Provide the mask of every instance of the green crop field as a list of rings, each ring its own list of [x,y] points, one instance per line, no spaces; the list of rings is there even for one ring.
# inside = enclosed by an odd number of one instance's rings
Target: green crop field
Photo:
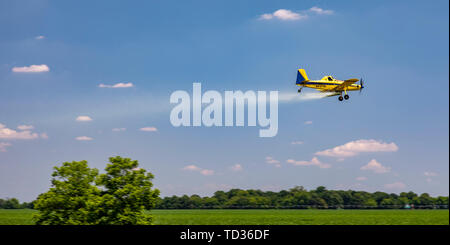
[[[155,224],[170,225],[449,225],[449,210],[152,210],[155,218]],[[12,210],[4,210],[0,209],[0,225],[28,225],[33,224],[32,215],[37,211],[24,209]]]

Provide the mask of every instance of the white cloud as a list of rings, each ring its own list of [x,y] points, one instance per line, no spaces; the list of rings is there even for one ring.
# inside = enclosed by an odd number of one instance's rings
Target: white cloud
[[[214,171],[213,170],[203,169],[200,171],[201,174],[206,176],[211,175],[215,174],[214,173]]]
[[[312,121],[305,121],[304,124],[306,125],[310,125],[314,122]]]
[[[236,172],[244,170],[243,169],[243,168],[240,164],[236,164],[232,166],[231,169],[232,171],[236,171]]]
[[[103,88],[127,88],[134,87],[134,85],[130,82],[128,83],[117,83],[113,85],[109,85],[105,84],[102,83],[98,85],[98,87]]]
[[[48,139],[49,138],[47,134],[45,133],[41,133],[40,136],[42,139]]]
[[[94,120],[90,117],[88,116],[78,116],[76,119],[76,121],[82,122],[86,122]]]
[[[266,156],[266,163],[273,165],[276,167],[281,167],[280,161],[277,160],[272,158],[273,157],[268,156],[267,158]]]
[[[259,19],[262,20],[269,20],[273,18],[273,15],[271,14],[262,14]]]
[[[17,129],[22,130],[30,130],[34,129],[34,126],[30,125],[19,125],[17,128]]]
[[[381,164],[374,159],[372,159],[368,164],[361,167],[360,169],[363,170],[373,171],[375,173],[379,174],[386,173],[390,172],[391,167],[386,167]]]
[[[300,145],[304,143],[305,142],[299,141],[294,141],[290,143],[293,145]]]
[[[139,131],[152,132],[156,132],[157,130],[157,128],[153,127],[144,127],[139,129],[141,130]]]
[[[332,166],[329,164],[323,163],[319,161],[317,157],[313,157],[311,161],[298,161],[293,159],[289,159],[285,162],[292,164],[296,166],[317,166],[320,168],[329,168]]]
[[[184,167],[183,166],[182,170],[191,171],[193,171],[201,173],[201,174],[206,176],[209,175],[213,175],[214,173],[214,171],[213,170],[203,169],[195,165],[188,165]]]
[[[11,144],[6,142],[0,142],[0,152],[6,152],[6,147],[11,146]]]
[[[183,170],[194,171],[199,171],[202,169],[200,168],[195,165],[188,165],[184,167]]]
[[[40,40],[45,39],[45,36],[41,35],[35,37],[36,40]]]
[[[311,8],[310,7],[309,11],[320,15],[330,15],[334,13],[334,11],[332,10],[325,10],[321,8],[315,6]]]
[[[394,182],[396,183],[385,184],[384,187],[388,189],[396,189],[400,190],[405,188],[407,186],[404,183],[400,182]]]
[[[340,146],[335,147],[331,149],[323,150],[325,151],[316,152],[315,155],[322,156],[336,157],[339,158],[352,157],[358,155],[359,153],[372,152],[394,152],[398,150],[398,146],[394,143],[387,143],[371,139],[368,140],[362,139],[360,140],[352,141]]]
[[[285,9],[279,9],[275,11],[272,13],[266,13],[259,16],[259,20],[269,20],[276,19],[284,21],[294,21],[299,20],[306,19],[309,17],[308,13],[310,13],[320,15],[330,15],[334,13],[334,11],[332,10],[326,10],[316,6],[314,6],[310,8],[310,9],[298,12],[295,12],[291,10]]]
[[[269,13],[263,14],[258,18],[261,20],[266,20],[277,19],[285,21],[290,21],[299,20],[307,18],[307,15],[302,14],[294,12],[290,10],[284,9],[279,9],[272,13]]]
[[[0,139],[22,140],[26,140],[39,138],[39,135],[28,130],[18,131],[11,129],[8,128],[4,125],[0,123]]]
[[[115,132],[126,131],[126,128],[113,128],[112,131]]]
[[[361,176],[359,177],[357,177],[356,180],[359,181],[363,181],[367,180],[367,177]]]
[[[426,171],[425,173],[424,171],[424,175],[428,177],[433,177],[438,175],[438,174],[434,172],[430,172]]]
[[[35,65],[19,67],[13,67],[12,70],[13,72],[22,73],[34,73],[47,72],[50,70],[48,66],[44,64],[40,65]]]
[[[74,138],[79,141],[89,141],[93,140],[93,138],[86,136],[81,136]]]

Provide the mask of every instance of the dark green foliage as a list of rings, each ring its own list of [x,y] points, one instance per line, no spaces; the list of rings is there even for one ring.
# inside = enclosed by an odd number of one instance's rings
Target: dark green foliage
[[[7,198],[6,200],[2,199],[0,199],[0,208],[7,209],[17,209],[21,208],[21,206],[18,200],[19,199],[13,198]]]
[[[99,175],[97,179],[97,185],[104,188],[100,195],[101,197],[95,211],[98,224],[119,224],[124,225],[139,224],[151,224],[152,218],[150,214],[142,212],[145,210],[149,210],[154,207],[155,201],[159,194],[159,190],[152,190],[151,188],[153,185],[151,181],[154,177],[151,173],[146,173],[146,170],[138,168],[138,161],[133,161],[128,158],[115,157],[110,159],[111,164],[107,165],[105,174]]]
[[[121,199],[120,195],[128,195],[133,192],[131,188],[124,188],[123,182],[117,187],[104,184],[102,193],[104,197],[101,202],[103,207],[96,210],[97,215],[104,217],[100,223],[125,223],[131,221],[126,219],[119,221],[121,216],[130,210],[137,210],[141,203],[146,210],[154,207],[158,209],[263,209],[267,208],[288,209],[307,209],[311,208],[330,209],[400,209],[404,208],[427,209],[448,209],[449,198],[444,196],[432,197],[426,193],[419,195],[412,192],[403,192],[399,195],[391,193],[377,192],[371,193],[360,191],[328,190],[322,187],[309,191],[300,186],[278,192],[255,190],[247,190],[233,189],[227,192],[223,191],[216,191],[212,197],[201,197],[197,195],[188,196],[184,195],[180,197],[176,196],[161,198],[155,198],[160,192],[156,189],[151,192],[151,183],[136,193],[145,193],[146,199],[136,200],[132,195]],[[133,177],[133,173],[140,173],[140,168],[137,172],[125,171],[125,176],[114,175],[116,173],[105,174],[98,180],[98,184],[113,182],[122,179],[128,179],[133,183],[140,183],[145,177],[150,179],[153,177],[150,173],[142,175],[138,178]],[[23,203],[18,206],[14,204],[5,205],[6,200],[10,203],[15,203],[12,199],[0,200],[0,208],[33,208],[35,202],[29,203]],[[114,215],[106,218],[105,210]],[[115,207],[121,207],[112,212]],[[143,218],[138,215],[133,217]]]
[[[39,211],[35,216],[36,224],[65,225],[118,224],[126,225],[141,224],[151,224],[152,218],[150,214],[143,211],[153,208],[156,199],[159,194],[159,189],[151,190],[153,175],[138,167],[138,162],[128,158],[112,157],[106,168],[106,173],[98,176],[98,170],[89,168],[86,161],[75,162],[66,162],[60,167],[54,167],[52,186],[48,192],[40,194],[33,207]]]
[[[174,196],[162,198],[158,198],[156,209],[211,209],[215,208],[224,209],[263,209],[267,208],[288,209],[305,209],[309,208],[332,209],[371,209],[375,208],[382,209],[398,209],[411,207],[414,208],[429,208],[448,209],[449,197],[431,197],[426,193],[419,196],[412,192],[396,194],[390,194],[382,192],[368,193],[370,192],[347,190],[349,191],[337,190],[328,190],[324,187],[320,186],[314,190],[307,191],[306,189],[300,186],[278,192],[255,190],[248,190],[232,189],[227,192],[221,191],[216,191],[212,197],[201,197],[197,195],[188,196],[184,195],[180,197]]]
[[[18,199],[14,198],[10,198],[2,199],[0,197],[0,209],[33,209],[34,207],[34,202],[26,203],[28,202],[19,203]]]
[[[90,224],[95,222],[95,218],[92,213],[99,198],[100,191],[97,187],[92,185],[95,179],[98,174],[98,170],[89,168],[86,161],[77,162],[66,162],[60,167],[54,167],[54,171],[52,175],[52,186],[49,191],[40,195],[35,204],[35,209],[41,211],[35,216],[37,224],[42,224],[61,225],[68,224],[72,225],[85,224]]]

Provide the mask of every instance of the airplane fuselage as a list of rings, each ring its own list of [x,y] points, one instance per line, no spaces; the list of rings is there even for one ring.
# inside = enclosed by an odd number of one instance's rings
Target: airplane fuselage
[[[324,80],[310,80],[312,81],[307,81],[302,84],[298,84],[298,86],[301,86],[316,89],[323,92],[339,92],[339,89],[338,91],[334,90],[345,81],[337,80],[330,81]],[[361,89],[361,85],[356,84],[352,84],[347,86],[341,91],[356,91]]]

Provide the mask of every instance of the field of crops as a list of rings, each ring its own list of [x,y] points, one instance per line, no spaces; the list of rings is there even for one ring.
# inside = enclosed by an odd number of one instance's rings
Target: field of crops
[[[152,212],[155,218],[155,224],[170,225],[449,225],[449,210],[153,210]],[[25,209],[11,210],[0,209],[0,225],[28,225],[33,224],[32,215],[37,211]]]

